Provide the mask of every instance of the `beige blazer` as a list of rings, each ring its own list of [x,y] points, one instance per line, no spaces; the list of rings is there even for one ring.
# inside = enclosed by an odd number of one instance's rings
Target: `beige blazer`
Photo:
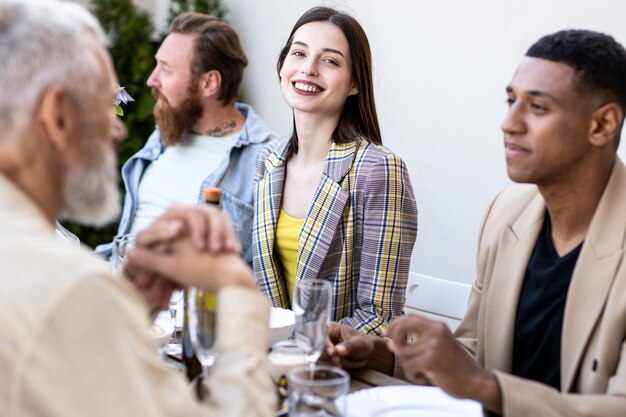
[[[479,237],[477,260],[477,276],[471,292],[467,314],[455,334],[482,365],[494,371],[501,387],[504,416],[568,416],[626,416],[626,265],[623,260],[626,231],[626,169],[623,163],[618,159],[591,223],[572,276],[566,303],[562,335],[561,358],[561,392],[545,385],[511,375],[515,317],[519,296],[528,262],[544,220],[545,204],[536,186],[524,185],[506,189],[495,199],[487,213]]]

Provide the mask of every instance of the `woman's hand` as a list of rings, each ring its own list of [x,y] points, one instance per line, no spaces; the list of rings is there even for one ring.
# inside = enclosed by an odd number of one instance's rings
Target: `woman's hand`
[[[322,355],[321,359],[330,362],[334,365],[349,369],[356,368],[361,368],[368,365],[370,357],[374,350],[374,345],[373,336],[363,334],[350,327],[333,322],[329,328],[326,342],[326,346]]]

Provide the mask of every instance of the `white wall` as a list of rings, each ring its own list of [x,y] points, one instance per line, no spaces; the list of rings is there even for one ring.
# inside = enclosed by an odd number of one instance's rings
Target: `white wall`
[[[611,33],[622,43],[626,42],[626,2],[618,0],[493,0],[349,0],[329,2],[302,0],[225,0],[230,10],[228,18],[239,32],[250,61],[244,83],[244,96],[278,133],[287,134],[291,128],[291,115],[280,94],[275,68],[276,58],[297,18],[310,7],[320,4],[335,6],[351,12],[360,21],[369,37],[374,59],[376,98],[385,144],[403,157],[409,169],[419,209],[419,231],[411,267],[414,272],[467,283],[473,281],[476,238],[483,213],[495,193],[510,183],[506,175],[499,124],[506,110],[504,89],[526,49],[542,35],[564,28],[587,28]]]

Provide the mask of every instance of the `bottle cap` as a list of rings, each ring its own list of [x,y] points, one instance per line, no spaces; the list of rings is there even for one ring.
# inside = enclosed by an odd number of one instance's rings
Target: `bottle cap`
[[[205,203],[214,204],[218,204],[218,206],[221,202],[222,196],[222,192],[221,188],[217,187],[208,187],[204,189],[203,188],[202,194],[203,192],[203,200]]]

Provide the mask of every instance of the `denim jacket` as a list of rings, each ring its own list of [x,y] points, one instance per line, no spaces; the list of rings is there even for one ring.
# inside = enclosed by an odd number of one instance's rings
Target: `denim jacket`
[[[219,164],[216,170],[208,174],[198,191],[198,204],[202,203],[202,190],[207,187],[218,186],[223,190],[222,207],[231,217],[242,247],[242,257],[248,264],[252,264],[251,236],[254,212],[253,205],[253,196],[256,158],[258,154],[269,140],[277,137],[269,129],[265,121],[259,117],[249,105],[237,103],[237,109],[243,114],[246,119],[239,138],[223,160]],[[150,163],[158,159],[163,152],[165,148],[160,139],[158,130],[154,130],[143,148],[125,162],[121,172],[126,192],[122,214],[117,234],[129,233],[138,205],[138,192],[141,178]],[[112,243],[98,245],[94,251],[108,259],[111,254]]]

